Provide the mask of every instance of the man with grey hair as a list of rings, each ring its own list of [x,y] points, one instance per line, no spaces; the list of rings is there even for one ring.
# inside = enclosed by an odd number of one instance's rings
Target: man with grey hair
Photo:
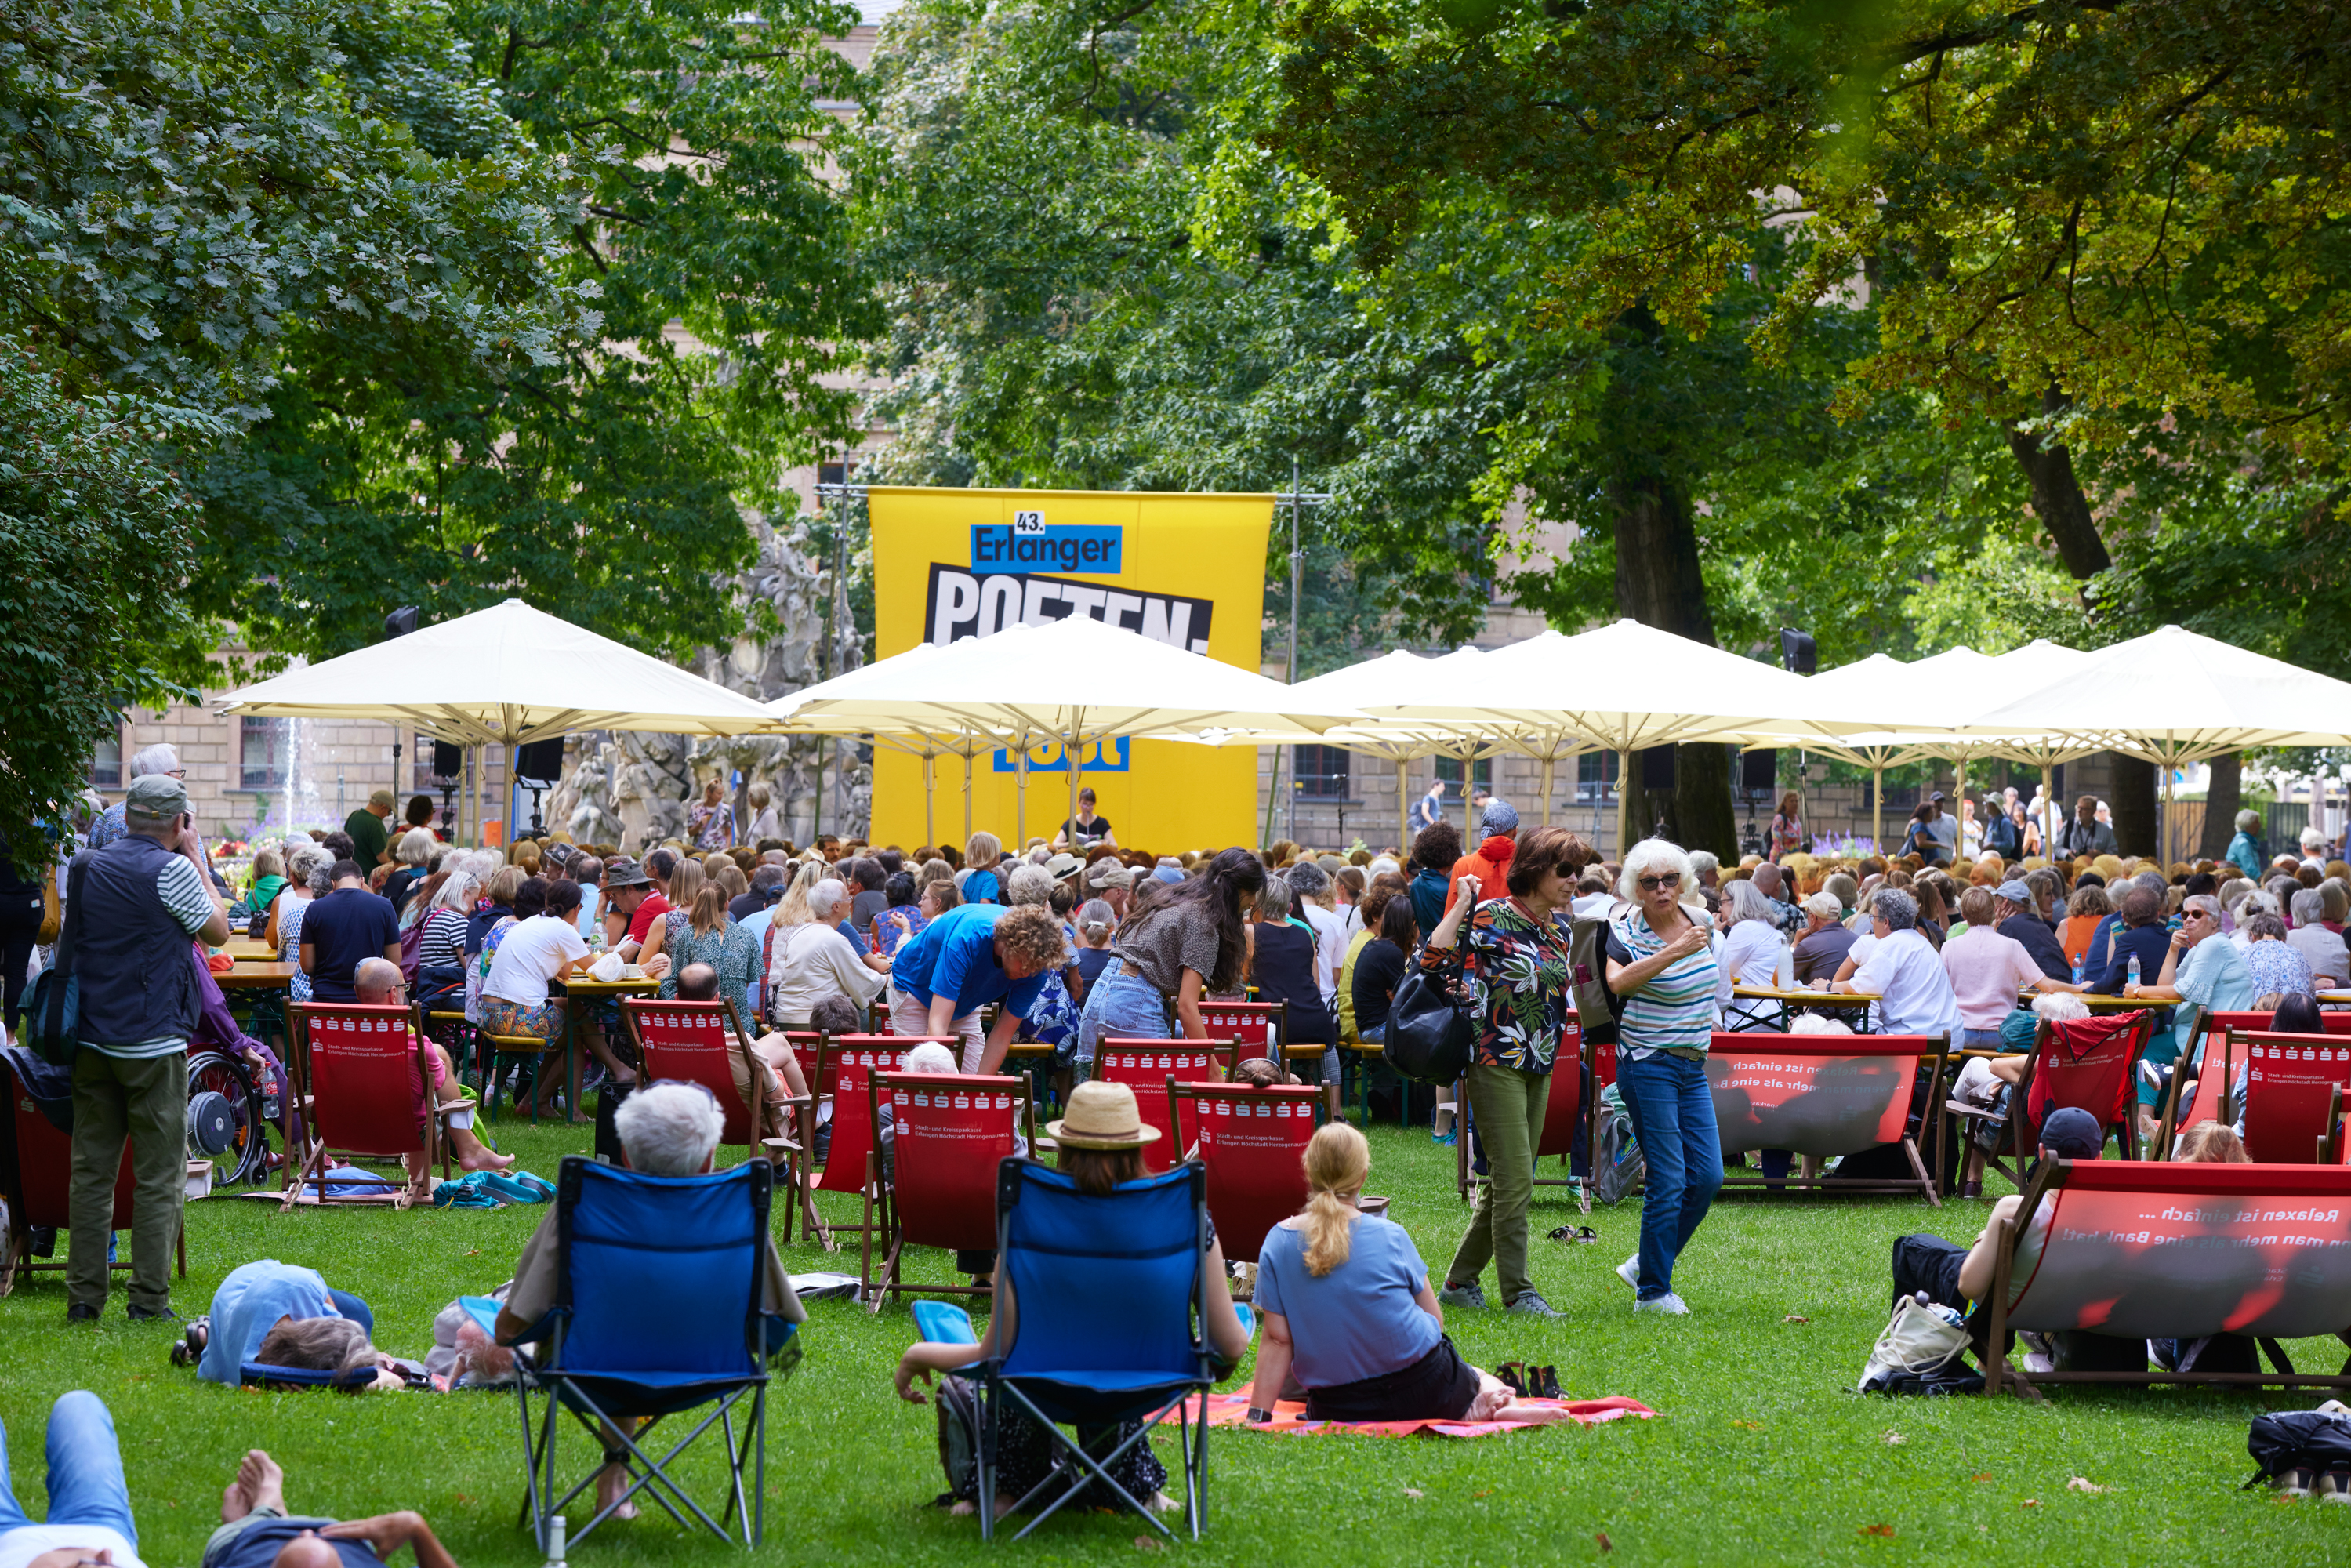
[[[2288,901],[2294,926],[2286,933],[2286,942],[2304,956],[2320,986],[2341,986],[2351,977],[2351,948],[2347,948],[2342,936],[2325,926],[2325,896],[2317,888],[2295,890]]]
[[[2220,936],[2220,904],[2210,894],[2195,894],[2184,901],[2180,929],[2171,936],[2158,978],[2155,982],[2126,983],[2122,992],[2127,997],[2194,1004],[2205,1012],[2250,1009],[2255,998],[2254,982],[2241,949]],[[2176,1009],[2172,1036],[2150,1040],[2144,1058],[2167,1070],[2197,1043],[2191,1033],[2199,1015],[2189,1008]],[[2157,1083],[2139,1079],[2141,1134],[2153,1131],[2160,1091]]]
[[[1875,1028],[1880,1033],[1940,1035],[1959,1030],[1960,1019],[1956,992],[1935,947],[1917,928],[1918,906],[1909,894],[1900,889],[1880,888],[1870,900],[1874,942],[1849,981],[1831,981],[1825,988],[1877,998]]]
[[[1803,901],[1807,925],[1792,951],[1793,975],[1797,984],[1809,984],[1816,977],[1833,979],[1858,936],[1842,924],[1843,906],[1837,895],[1824,889]]]
[[[2025,881],[2011,878],[2000,883],[1994,893],[1992,928],[2020,944],[2043,977],[2063,982],[2073,980],[2072,967],[2053,930],[2037,915],[2032,889]]]
[[[1784,934],[1801,933],[1804,926],[1803,912],[1788,899],[1785,875],[1780,864],[1766,861],[1758,864],[1750,874],[1756,887],[1771,904],[1771,918],[1776,928]]]
[[[618,1109],[613,1121],[627,1168],[645,1176],[689,1179],[709,1174],[724,1125],[724,1115],[709,1091],[697,1085],[670,1082],[637,1086]],[[544,1218],[517,1259],[514,1278],[495,1322],[496,1343],[512,1346],[555,1306],[559,1291],[559,1224],[564,1218],[559,1201]],[[784,1325],[804,1322],[806,1312],[792,1289],[771,1231],[763,1237],[764,1263],[761,1272],[761,1311],[768,1320],[767,1352],[779,1350],[789,1332]],[[599,1510],[616,1502],[628,1488],[624,1468],[610,1463],[598,1475]],[[683,1211],[698,1200],[690,1187],[652,1194],[656,1202],[672,1197]]]
[[[1719,860],[1715,854],[1700,850],[1688,852],[1688,858],[1694,870],[1698,885],[1704,887],[1712,888],[1719,885]]]
[[[187,1042],[202,1013],[191,956],[191,937],[225,945],[231,932],[225,905],[210,891],[183,785],[172,771],[154,771],[134,779],[123,803],[127,832],[104,849],[78,853],[68,872],[68,925],[78,998],[78,1041],[71,1070],[74,1112],[70,1199],[69,1321],[97,1320],[110,1291],[113,1195],[127,1138],[131,1145],[134,1181],[130,1316],[134,1320],[172,1318],[168,1269],[184,1199],[187,1100]]]
[[[1292,891],[1296,915],[1313,927],[1317,954],[1317,978],[1326,1007],[1336,1010],[1338,973],[1343,963],[1347,938],[1343,918],[1330,907],[1332,881],[1330,873],[1313,861],[1301,861],[1282,874]]]
[[[129,767],[130,782],[135,783],[139,778],[164,775],[183,781],[186,776],[174,747],[167,743],[158,743],[140,749],[131,758]],[[93,821],[86,840],[87,849],[101,850],[124,836],[128,830],[126,823],[127,799],[107,808]]]

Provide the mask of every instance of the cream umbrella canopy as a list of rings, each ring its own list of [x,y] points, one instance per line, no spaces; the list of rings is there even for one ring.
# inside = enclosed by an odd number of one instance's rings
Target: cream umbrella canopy
[[[878,725],[863,719],[822,716],[789,717],[796,706],[811,702],[820,704],[845,690],[854,695],[862,667],[789,694],[767,705],[778,720],[777,734],[822,736],[871,735],[875,744],[915,757],[923,765],[925,820],[925,842],[936,843],[935,819],[935,761],[942,757],[959,758],[964,764],[963,794],[963,840],[967,842],[972,834],[972,761],[979,753],[995,750],[1000,743],[993,733],[967,725],[940,728]],[[947,657],[947,645],[921,643],[897,657],[919,662]]]
[[[2055,730],[2151,760],[2164,768],[2168,807],[2173,770],[2188,762],[2258,746],[2336,746],[2351,742],[2351,685],[2172,625],[2092,653],[2072,669],[1973,717],[1974,728]],[[2158,854],[2168,862],[2168,810],[2158,839]]]
[[[218,700],[225,716],[371,719],[408,727],[464,747],[514,746],[581,730],[608,729],[716,736],[750,734],[770,727],[773,716],[755,700],[511,598],[494,607],[457,617],[233,691]]]
[[[850,721],[862,730],[993,735],[1020,759],[1021,834],[1025,837],[1026,759],[1029,747],[1049,741],[1061,745],[1073,816],[1080,761],[1088,747],[1120,737],[1185,736],[1214,727],[1227,730],[1301,729],[1320,732],[1366,716],[1347,705],[1297,700],[1296,690],[1250,672],[1080,615],[1041,624],[1013,626],[989,636],[952,643],[944,657],[917,649],[876,663],[784,700],[769,727],[783,729],[808,722]]]

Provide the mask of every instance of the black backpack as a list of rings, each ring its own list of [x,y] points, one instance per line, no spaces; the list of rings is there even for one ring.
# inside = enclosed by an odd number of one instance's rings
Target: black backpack
[[[2324,1409],[2266,1414],[2252,1419],[2247,1448],[2260,1468],[2244,1490],[2297,1469],[2323,1470],[2337,1465],[2351,1464],[2351,1419]]]

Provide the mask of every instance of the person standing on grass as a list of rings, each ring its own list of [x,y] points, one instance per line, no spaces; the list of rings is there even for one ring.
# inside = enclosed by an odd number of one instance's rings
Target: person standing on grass
[[[368,890],[360,863],[345,859],[332,866],[332,890],[309,906],[301,926],[298,960],[316,1000],[326,1003],[348,1003],[356,999],[356,972],[361,960],[382,956],[397,965],[402,956],[398,915],[391,901]]]
[[[1714,1022],[1718,969],[1703,906],[1681,899],[1695,896],[1695,873],[1680,846],[1653,838],[1637,843],[1625,856],[1617,892],[1629,906],[1611,919],[1607,948],[1607,984],[1623,1001],[1618,1044],[1618,1085],[1646,1162],[1639,1249],[1615,1270],[1636,1292],[1635,1311],[1682,1316],[1690,1310],[1671,1286],[1674,1265],[1706,1215],[1723,1180],[1721,1145],[1705,1066]]]
[[[1441,917],[1421,950],[1422,969],[1439,984],[1448,982],[1479,1031],[1465,1077],[1475,1127],[1491,1168],[1489,1180],[1478,1188],[1471,1221],[1448,1267],[1439,1301],[1461,1309],[1487,1305],[1479,1279],[1489,1259],[1495,1264],[1506,1309],[1547,1319],[1563,1316],[1535,1290],[1528,1269],[1528,1203],[1555,1058],[1573,1002],[1568,912],[1578,874],[1595,856],[1585,841],[1562,829],[1546,827],[1525,832],[1510,858],[1506,896],[1479,901],[1480,888],[1474,874],[1460,878],[1458,897]],[[1711,972],[1707,1009],[1711,1023]]]
[[[392,790],[385,789],[373,791],[365,806],[349,814],[343,831],[351,840],[354,851],[350,856],[361,868],[362,878],[390,860],[390,835],[386,825],[396,809],[396,799]]]
[[[79,1018],[71,1070],[73,1107],[68,1322],[99,1319],[110,1291],[113,1197],[127,1138],[133,1151],[132,1274],[128,1312],[131,1320],[171,1319],[169,1266],[184,1200],[187,1108],[187,1043],[201,1017],[200,995],[191,963],[190,937],[222,946],[231,935],[225,906],[209,889],[183,784],[167,772],[136,779],[124,800],[126,833],[104,849],[75,856],[67,877]]]

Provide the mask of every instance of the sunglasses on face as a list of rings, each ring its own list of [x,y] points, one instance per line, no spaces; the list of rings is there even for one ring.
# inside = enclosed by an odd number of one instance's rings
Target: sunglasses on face
[[[1681,880],[1678,873],[1663,873],[1658,875],[1644,876],[1637,879],[1637,886],[1644,891],[1657,891],[1678,887]]]

